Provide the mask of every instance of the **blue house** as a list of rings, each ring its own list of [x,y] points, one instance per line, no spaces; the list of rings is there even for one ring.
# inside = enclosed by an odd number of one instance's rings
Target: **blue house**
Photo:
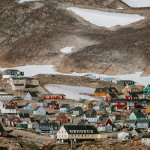
[[[70,112],[71,110],[71,108],[69,104],[62,104],[61,108],[60,106],[60,111],[63,112]]]
[[[136,127],[137,121],[135,120],[125,120],[123,124],[125,128],[126,127],[134,127],[132,128]]]
[[[97,117],[96,113],[92,113],[94,114],[84,114],[84,119],[88,120],[90,122],[97,122]]]
[[[59,125],[56,123],[37,123],[36,127],[35,128],[36,131],[41,132],[41,131],[46,132],[50,132],[50,131],[52,127],[52,125]]]
[[[38,94],[37,96],[36,92],[28,92],[24,98],[24,100],[38,100]]]
[[[137,123],[137,128],[149,128],[150,126],[150,120],[138,120]]]
[[[46,111],[43,107],[39,106],[37,106],[33,111],[33,115],[46,115]]]
[[[25,110],[33,111],[33,107],[31,103],[26,103],[23,108]]]
[[[102,109],[106,106],[102,103],[104,102],[96,102],[98,103],[94,104],[93,108],[96,110],[104,110]]]

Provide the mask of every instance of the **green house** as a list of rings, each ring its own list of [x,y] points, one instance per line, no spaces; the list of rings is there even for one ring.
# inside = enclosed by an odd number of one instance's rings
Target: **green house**
[[[133,85],[135,82],[131,80],[119,80],[118,82],[117,80],[117,85],[126,86],[128,84],[129,85]]]
[[[148,93],[150,93],[150,85],[147,85],[146,89],[145,87],[145,92]]]
[[[49,118],[47,116],[39,115],[35,117],[35,120],[40,122],[41,123],[50,123],[51,122]]]
[[[130,116],[130,120],[138,120],[136,121],[141,120],[146,120],[146,116],[141,112],[132,112],[132,114]]]
[[[28,123],[24,122],[20,123],[17,123],[16,126],[17,129],[27,129],[28,127]]]

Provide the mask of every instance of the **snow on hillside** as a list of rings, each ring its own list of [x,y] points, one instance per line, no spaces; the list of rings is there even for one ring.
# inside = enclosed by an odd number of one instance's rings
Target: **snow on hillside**
[[[122,1],[131,7],[150,7],[150,0],[122,0]]]
[[[60,50],[62,53],[68,53],[72,52],[72,48],[75,48],[73,47],[66,47]]]
[[[65,94],[67,99],[79,100],[81,97],[81,99],[96,100],[100,100],[98,99],[90,96],[79,94],[80,93],[84,93],[93,94],[95,90],[94,88],[81,87],[75,86],[60,85],[52,84],[49,84],[45,85],[45,88],[50,92],[54,94]]]
[[[42,66],[35,65],[31,65],[29,66],[23,66],[12,68],[10,69],[17,69],[21,71],[24,71],[24,75],[27,76],[34,76],[38,74],[61,74],[66,75],[79,76],[83,76],[88,73],[78,73],[74,72],[71,74],[64,74],[56,71],[53,65],[40,65]],[[146,86],[148,84],[150,84],[150,76],[146,77],[141,77],[139,76],[143,73],[142,72],[138,72],[134,74],[132,74],[111,76],[106,75],[102,74],[92,74],[95,75],[97,78],[102,77],[114,77],[112,78],[118,77],[120,79],[131,80],[135,80],[133,81],[138,82]],[[0,68],[0,71],[4,71],[5,70],[9,68]]]
[[[117,25],[121,25],[122,26],[127,25],[134,22],[138,21],[145,18],[145,17],[135,14],[131,15],[133,14],[128,14],[116,13],[100,11],[96,10],[84,9],[73,7],[68,8],[66,9],[69,10],[73,11],[73,12],[81,17],[87,21],[88,21],[93,24],[98,26],[102,26],[108,28],[113,27]]]
[[[21,3],[31,1],[36,1],[34,0],[20,0],[19,3]]]

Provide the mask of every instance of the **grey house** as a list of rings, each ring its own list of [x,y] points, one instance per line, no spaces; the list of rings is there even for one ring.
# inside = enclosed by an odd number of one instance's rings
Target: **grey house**
[[[3,78],[17,77],[24,77],[24,72],[22,72],[16,69],[8,69],[4,71],[3,72]]]
[[[126,127],[136,127],[136,125],[137,121],[135,120],[125,120],[123,125]]]
[[[46,99],[40,99],[39,101],[38,99],[37,106],[47,107],[48,105]]]
[[[150,126],[150,120],[138,120],[137,123],[137,128],[149,128]]]
[[[82,107],[75,107],[73,111],[73,115],[74,115],[78,116],[83,115],[83,111]]]
[[[82,107],[83,109],[83,105],[86,100],[87,99],[82,99],[80,100],[75,103],[75,107]]]
[[[38,94],[37,96],[36,92],[28,92],[24,98],[24,100],[38,100]]]
[[[61,126],[61,125],[56,124],[52,124],[51,128],[50,129],[50,134],[53,135],[57,134],[57,133],[59,130]]]
[[[142,132],[138,129],[134,129],[131,131],[131,135],[134,136],[142,136]]]
[[[131,113],[134,112],[141,112],[141,109],[137,108],[133,109],[130,111]]]
[[[30,114],[18,114],[18,116],[21,120],[23,122],[30,122],[31,121],[30,116]]]
[[[146,135],[148,136],[142,136],[142,143],[148,145],[146,146],[150,146],[150,135]]]
[[[90,124],[88,120],[81,119],[78,123],[77,125],[89,125]]]
[[[0,94],[0,100],[11,100],[15,97],[14,96],[13,94]]]

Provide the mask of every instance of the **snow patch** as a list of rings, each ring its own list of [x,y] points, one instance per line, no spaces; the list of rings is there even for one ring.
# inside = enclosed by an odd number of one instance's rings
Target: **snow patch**
[[[61,73],[56,71],[53,65],[31,65],[27,66],[23,66],[12,68],[0,68],[0,71],[3,71],[7,69],[17,69],[21,71],[24,71],[24,75],[27,76],[34,76],[38,74],[60,74],[64,75],[79,76],[83,76],[87,74],[88,73],[78,73],[74,72],[70,74]],[[98,78],[100,77],[103,78],[116,78],[116,77],[123,80],[132,80],[136,82],[138,82],[146,86],[148,85],[146,84],[150,84],[150,76],[144,77],[140,77],[140,75],[144,72],[137,72],[134,74],[118,75],[112,76],[101,74],[92,74],[95,75],[97,79]],[[91,74],[93,73],[89,73]]]
[[[108,28],[113,27],[117,25],[121,25],[122,26],[127,25],[134,22],[138,21],[145,18],[145,17],[135,14],[130,14],[116,13],[100,11],[96,10],[84,9],[74,7],[70,7],[68,8],[67,9],[67,10],[71,10],[72,11],[76,14],[83,18],[84,20],[88,21],[93,24],[98,26],[102,26]]]
[[[73,47],[66,47],[60,50],[62,53],[68,53],[72,52],[72,48],[75,48]]]
[[[150,7],[150,0],[122,0],[122,1],[131,7]]]
[[[116,9],[123,9],[123,7],[119,7]]]
[[[52,84],[48,84],[44,86],[46,87],[45,88],[50,92],[54,94],[59,94],[57,93],[61,94],[59,93],[65,94],[67,99],[79,100],[80,98],[83,99],[93,100],[97,100],[101,101],[99,99],[89,96],[80,94],[78,93],[83,93],[94,94],[95,89],[93,88],[84,87],[74,86],[60,85]]]
[[[36,1],[34,0],[20,0],[19,3],[21,3],[31,1]]]

